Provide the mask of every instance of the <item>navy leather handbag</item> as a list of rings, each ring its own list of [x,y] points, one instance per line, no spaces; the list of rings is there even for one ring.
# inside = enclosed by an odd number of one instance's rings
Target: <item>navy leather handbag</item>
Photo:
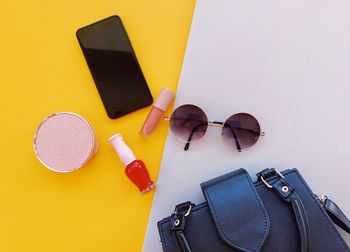
[[[173,214],[157,223],[164,252],[227,252],[232,251],[259,252],[350,252],[349,248],[335,227],[334,223],[350,234],[350,222],[336,204],[326,197],[317,198],[296,169],[287,170],[281,173],[274,169],[268,168],[257,174],[258,179],[254,184],[245,169],[240,169],[200,184],[206,201],[196,206],[189,201],[176,206]]]

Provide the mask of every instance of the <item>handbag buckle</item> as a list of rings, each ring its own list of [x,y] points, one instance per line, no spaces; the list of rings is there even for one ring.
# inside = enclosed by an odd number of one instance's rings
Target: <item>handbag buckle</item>
[[[185,212],[184,215],[186,218],[189,215],[192,209],[193,204],[189,201],[185,202],[176,206],[175,209],[174,214],[183,214],[181,213]]]
[[[265,179],[263,175],[262,174],[259,178],[268,188],[272,189],[274,187],[268,183]],[[283,177],[282,173],[275,169],[273,169],[273,171],[275,174],[276,175],[281,178],[284,179],[284,175]]]
[[[329,198],[325,195],[321,195],[323,196],[318,196],[319,200],[322,205],[324,205],[325,201]]]
[[[174,231],[183,231],[185,228],[186,222],[186,218],[190,215],[192,208],[195,205],[189,201],[187,201],[176,206],[174,212],[171,216],[171,221],[172,225],[171,230]]]

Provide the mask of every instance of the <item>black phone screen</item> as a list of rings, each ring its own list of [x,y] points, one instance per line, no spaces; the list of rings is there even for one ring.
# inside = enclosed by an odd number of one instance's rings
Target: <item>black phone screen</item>
[[[76,33],[85,58],[107,113],[110,118],[114,119],[133,111],[151,104],[153,99],[128,37],[121,20],[118,16],[113,16],[100,21],[79,29]]]

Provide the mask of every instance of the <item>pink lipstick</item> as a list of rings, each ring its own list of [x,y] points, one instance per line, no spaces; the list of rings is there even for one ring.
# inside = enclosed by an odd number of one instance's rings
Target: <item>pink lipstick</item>
[[[171,102],[174,96],[174,93],[168,89],[167,88],[163,88],[157,100],[156,101],[153,105],[145,122],[144,123],[140,132],[140,135],[145,136],[150,136],[156,127],[159,121],[162,117],[162,116],[167,109]]]

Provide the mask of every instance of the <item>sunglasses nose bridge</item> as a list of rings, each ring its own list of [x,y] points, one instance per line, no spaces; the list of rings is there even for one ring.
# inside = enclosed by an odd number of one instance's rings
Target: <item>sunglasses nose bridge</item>
[[[214,126],[223,128],[224,123],[215,121],[209,121],[208,124],[208,126]]]

